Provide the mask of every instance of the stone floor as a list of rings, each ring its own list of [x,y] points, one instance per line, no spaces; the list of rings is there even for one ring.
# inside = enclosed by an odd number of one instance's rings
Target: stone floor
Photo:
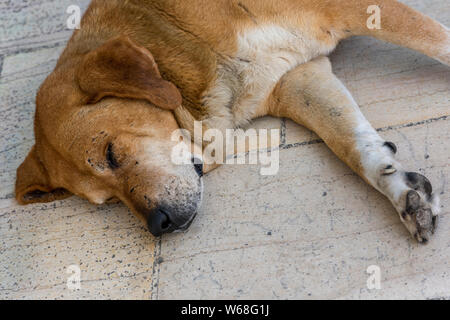
[[[93,206],[77,198],[50,204],[19,207],[13,198],[15,171],[33,143],[32,126],[35,94],[40,84],[51,71],[71,32],[66,29],[66,8],[74,3],[85,9],[89,0],[2,0],[0,6],[0,299],[96,299],[247,298],[289,299],[294,298],[317,299],[407,298],[450,299],[450,224],[449,213],[450,69],[422,55],[371,39],[356,38],[343,42],[332,56],[335,71],[354,95],[365,115],[386,139],[397,142],[399,157],[407,168],[426,174],[441,195],[443,212],[439,231],[428,246],[420,246],[410,238],[389,202],[341,163],[314,134],[288,121],[268,118],[255,122],[255,126],[282,129],[281,166],[279,174],[273,177],[261,176],[256,166],[230,166],[221,168],[206,177],[205,203],[202,210],[189,232],[154,239],[123,205]],[[446,0],[404,0],[411,6],[450,26],[450,2]],[[81,269],[81,289],[73,292],[67,288],[68,268],[75,264]],[[372,265],[379,266],[381,273],[381,290],[367,289],[367,268]]]

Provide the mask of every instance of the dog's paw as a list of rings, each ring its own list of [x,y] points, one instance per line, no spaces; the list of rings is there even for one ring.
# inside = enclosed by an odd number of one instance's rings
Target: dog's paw
[[[401,203],[397,209],[399,212],[401,220],[409,231],[418,242],[423,244],[427,243],[436,229],[438,221],[439,201],[439,197],[435,194],[432,193],[432,186],[429,180],[424,176],[420,174],[412,172],[406,172],[404,175],[405,183],[410,189],[404,192],[401,198],[402,205]]]

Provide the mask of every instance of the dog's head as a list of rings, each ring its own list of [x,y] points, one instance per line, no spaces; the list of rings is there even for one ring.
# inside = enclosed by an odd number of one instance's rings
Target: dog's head
[[[151,232],[155,235],[187,228],[195,216],[201,201],[202,185],[201,179],[202,169],[199,164],[177,165],[171,161],[172,148],[179,142],[170,139],[178,126],[172,111],[181,105],[181,95],[173,84],[162,79],[151,53],[126,38],[118,38],[109,41],[100,47],[87,53],[77,52],[72,58],[60,63],[39,90],[36,102],[35,136],[36,144],[17,172],[16,197],[20,204],[52,201],[65,198],[73,194],[82,197],[97,205],[116,200],[123,201],[135,214],[147,223]]]

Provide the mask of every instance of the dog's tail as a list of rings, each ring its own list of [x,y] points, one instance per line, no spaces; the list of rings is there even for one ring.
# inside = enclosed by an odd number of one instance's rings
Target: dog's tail
[[[429,17],[395,0],[350,0],[346,1],[326,1],[339,13],[333,22],[333,26],[338,26],[344,37],[355,35],[359,35],[370,36],[405,47],[415,50],[435,59],[447,65],[450,65],[450,29]]]

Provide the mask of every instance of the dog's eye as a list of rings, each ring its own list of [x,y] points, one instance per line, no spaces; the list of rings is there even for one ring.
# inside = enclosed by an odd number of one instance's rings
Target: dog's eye
[[[113,144],[111,143],[109,144],[108,144],[106,152],[106,157],[108,164],[111,169],[116,169],[120,167],[120,165],[115,156],[113,149]]]

